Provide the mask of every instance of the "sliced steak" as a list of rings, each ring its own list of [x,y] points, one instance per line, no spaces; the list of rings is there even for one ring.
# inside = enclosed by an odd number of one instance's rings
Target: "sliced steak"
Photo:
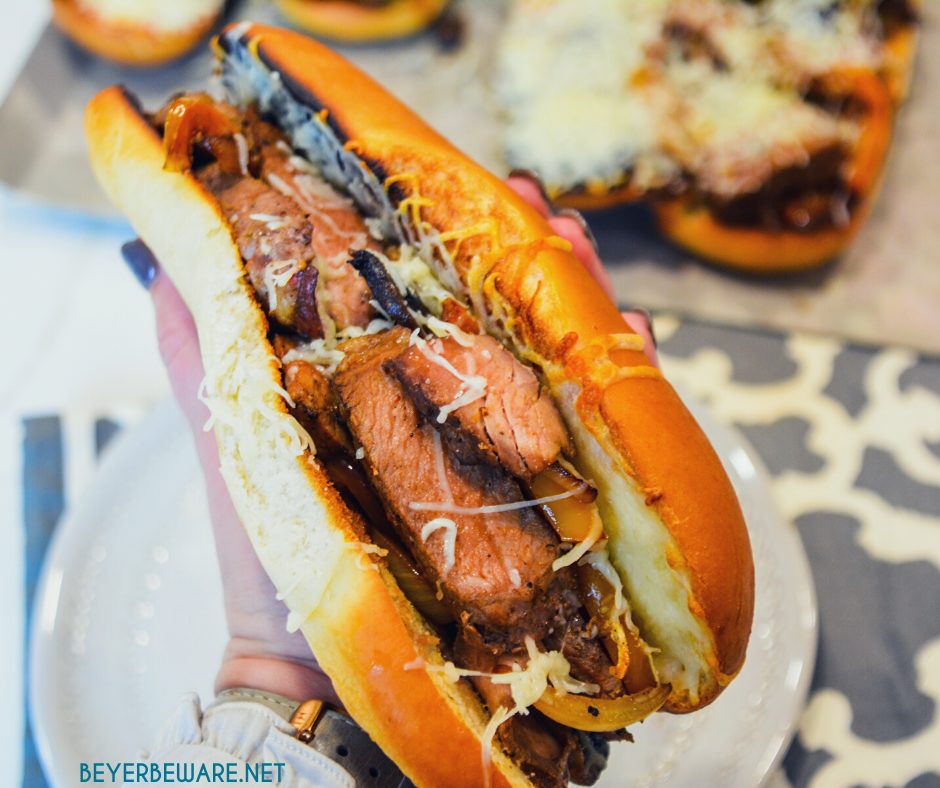
[[[499,463],[517,477],[529,479],[544,470],[569,443],[565,426],[552,400],[542,388],[533,371],[521,363],[493,337],[474,334],[471,347],[465,347],[452,338],[433,340],[423,348],[419,345],[411,346],[390,363],[390,367],[424,417],[443,431],[449,446],[463,461]],[[483,396],[456,409],[441,424],[439,416],[441,409],[450,406],[467,388],[463,381],[441,363],[442,359],[464,376],[483,376],[487,382]]]
[[[311,247],[313,228],[298,205],[291,200],[255,178],[227,173],[217,164],[210,164],[198,171],[196,176],[213,195],[230,222],[240,253],[245,262],[248,279],[266,310],[283,327],[295,329],[298,287],[304,281],[296,275],[312,265],[313,251]]]
[[[313,438],[317,456],[322,459],[341,454],[352,455],[353,449],[349,436],[338,413],[339,404],[334,392],[325,376],[314,365],[302,360],[295,360],[283,365],[285,388],[294,403],[292,413]]]
[[[434,428],[422,422],[411,400],[383,365],[408,348],[409,332],[401,327],[380,334],[362,336],[341,346],[346,355],[332,380],[347,415],[347,423],[357,444],[364,450],[366,466],[398,532],[432,582],[438,581],[447,601],[465,627],[496,631],[520,645],[524,633],[540,638],[563,612],[561,595],[547,590],[558,583],[550,565],[559,553],[557,537],[532,507],[487,514],[460,514],[412,509],[411,503],[451,501],[457,506],[471,508],[525,500],[518,483],[501,469],[488,465],[467,466],[442,451]],[[442,529],[421,537],[425,524],[444,516],[457,526],[451,567],[446,547],[448,530]]]
[[[365,223],[351,199],[342,195],[326,182],[306,160],[294,154],[281,131],[258,118],[257,113],[250,109],[246,115],[245,127],[252,153],[252,161],[262,179],[298,205],[307,216],[314,229],[311,245],[318,258],[329,313],[340,328],[350,325],[365,327],[374,314],[369,302],[372,296],[366,283],[347,262],[352,251],[365,249],[381,251],[381,246],[371,236]]]

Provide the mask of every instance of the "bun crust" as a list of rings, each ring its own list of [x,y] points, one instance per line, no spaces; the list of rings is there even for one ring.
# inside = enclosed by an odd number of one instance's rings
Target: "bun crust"
[[[180,56],[195,47],[209,32],[221,13],[223,2],[219,3],[218,12],[199,20],[187,29],[175,31],[157,30],[146,26],[124,22],[112,22],[83,6],[80,0],[53,0],[53,20],[62,31],[83,48],[101,57],[124,64],[139,66],[151,66],[160,64]]]
[[[353,0],[277,0],[280,10],[294,24],[314,34],[341,41],[359,41],[380,40],[404,37],[418,32],[426,27],[441,14],[449,0],[393,0],[385,5],[373,6]]]
[[[617,564],[638,560],[668,582],[647,592],[626,584],[643,633],[655,633],[658,619],[679,620],[689,633],[676,645],[689,651],[687,673],[677,673],[668,709],[687,712],[712,700],[742,666],[753,609],[753,572],[748,537],[736,497],[714,451],[669,384],[648,363],[613,304],[545,220],[497,178],[473,163],[369,78],[328,49],[295,33],[253,25],[240,40],[310,104],[328,110],[330,124],[373,172],[394,179],[403,196],[421,199],[420,218],[442,233],[456,270],[486,327],[540,369],[565,416],[583,458],[608,502],[605,515],[632,513],[623,521],[645,523],[646,553],[631,549],[629,533],[609,531],[612,556]],[[86,117],[92,164],[105,189],[156,254],[193,312],[199,333],[223,472],[237,509],[258,554],[350,713],[416,784],[482,785],[480,741],[487,718],[476,695],[462,684],[449,684],[439,672],[403,667],[417,658],[440,664],[436,638],[401,593],[381,561],[374,563],[363,547],[363,524],[343,503],[317,461],[297,455],[293,422],[274,386],[280,384],[279,368],[266,339],[266,320],[244,280],[240,255],[217,205],[192,176],[164,171],[162,143],[119,88],[110,88],[91,102]],[[495,785],[527,785],[524,774],[494,745],[490,773]],[[658,594],[672,606],[660,612]]]

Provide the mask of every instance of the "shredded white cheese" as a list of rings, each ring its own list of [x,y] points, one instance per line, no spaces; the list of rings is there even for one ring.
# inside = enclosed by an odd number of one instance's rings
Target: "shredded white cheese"
[[[540,498],[500,504],[485,505],[478,507],[463,507],[450,502],[411,502],[408,507],[417,511],[433,511],[456,514],[476,515],[498,513],[537,506],[571,497],[580,493],[587,489],[587,485],[583,484],[571,490],[557,494]]]
[[[573,679],[570,674],[571,665],[560,651],[539,652],[533,637],[526,637],[525,641],[528,657],[525,667],[516,662],[509,673],[491,673],[457,668],[452,662],[446,661],[441,665],[430,664],[419,659],[405,665],[405,669],[421,669],[442,673],[447,680],[455,683],[464,677],[486,677],[494,684],[509,685],[515,706],[511,709],[500,708],[494,712],[483,733],[482,754],[484,769],[488,768],[493,737],[501,724],[516,714],[527,714],[529,707],[539,700],[550,685],[561,694],[596,694],[601,690],[598,685]]]
[[[445,560],[443,571],[445,575],[451,570],[455,562],[455,548],[457,532],[457,528],[456,524],[453,520],[443,517],[439,517],[429,521],[422,527],[421,534],[422,540],[426,542],[431,535],[438,530],[444,530],[443,545]]]
[[[239,165],[241,174],[244,176],[248,174],[249,153],[246,139],[242,133],[235,133],[233,136],[238,151]]]
[[[467,333],[454,324],[443,320],[434,316],[421,316],[419,319],[436,337],[448,337],[452,338],[459,344],[464,347],[469,348],[474,345],[474,340],[473,335]],[[485,358],[490,358],[491,355],[488,350],[484,350],[483,354]]]
[[[377,555],[383,557],[387,555],[389,551],[374,544],[366,542],[350,543],[350,545],[361,549],[361,553],[358,554],[356,563],[358,569],[365,570],[378,571],[378,567],[374,562],[367,560],[363,561],[363,554],[370,555]]]
[[[293,276],[302,269],[302,261],[294,259],[271,261],[265,267],[262,278],[264,284],[267,291],[269,312],[273,312],[277,309],[278,299],[277,288],[285,286]]]
[[[254,213],[249,215],[249,218],[258,222],[264,223],[269,230],[274,231],[281,229],[287,225],[287,222],[284,217],[265,213]]]

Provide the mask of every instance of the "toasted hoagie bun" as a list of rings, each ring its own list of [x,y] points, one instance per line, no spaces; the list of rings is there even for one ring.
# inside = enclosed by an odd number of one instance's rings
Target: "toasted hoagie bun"
[[[408,36],[425,28],[437,18],[450,0],[388,0],[384,2],[372,2],[360,0],[277,0],[280,10],[292,23],[314,34],[340,41],[374,41]]]
[[[178,57],[192,49],[204,38],[218,19],[224,5],[224,0],[152,0],[134,3],[123,0],[53,0],[53,20],[62,31],[82,47],[99,56],[125,64],[143,66],[156,65]]]
[[[753,610],[753,570],[748,536],[734,491],[712,447],[661,372],[649,364],[638,339],[592,277],[540,215],[496,177],[468,159],[370,78],[330,50],[295,33],[256,25],[227,28],[217,44],[224,84],[235,103],[255,105],[375,222],[414,246],[448,289],[464,298],[482,327],[535,370],[563,417],[577,470],[594,485],[610,555],[662,686],[670,685],[666,709],[686,713],[711,702],[743,666]],[[441,634],[412,607],[370,542],[363,519],[345,504],[285,403],[279,360],[268,341],[270,323],[247,280],[232,221],[193,172],[171,167],[159,131],[120,87],[101,92],[87,108],[86,126],[92,166],[104,188],[161,262],[195,317],[206,374],[205,396],[213,416],[223,476],[258,556],[290,610],[289,626],[299,626],[351,715],[416,784],[429,785],[527,784],[528,778],[494,741],[491,759],[482,758],[495,728],[474,690],[442,672]]]

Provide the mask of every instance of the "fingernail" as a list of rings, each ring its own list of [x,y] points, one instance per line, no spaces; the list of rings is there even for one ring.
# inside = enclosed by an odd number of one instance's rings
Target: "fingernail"
[[[649,310],[643,307],[639,307],[621,306],[621,311],[638,315],[644,320],[655,349],[658,349],[658,341],[655,333],[652,315]]]
[[[533,170],[525,168],[515,168],[509,173],[509,177],[513,177],[527,180],[537,188],[545,202],[551,214],[555,214],[555,207],[540,176]]]
[[[596,254],[599,254],[599,249],[597,241],[589,224],[581,212],[572,208],[564,208],[555,212],[555,216],[569,218],[576,222],[582,230],[587,238],[590,242]]]
[[[132,274],[145,289],[149,289],[159,270],[159,265],[150,249],[139,239],[123,244],[120,251],[126,263]]]

